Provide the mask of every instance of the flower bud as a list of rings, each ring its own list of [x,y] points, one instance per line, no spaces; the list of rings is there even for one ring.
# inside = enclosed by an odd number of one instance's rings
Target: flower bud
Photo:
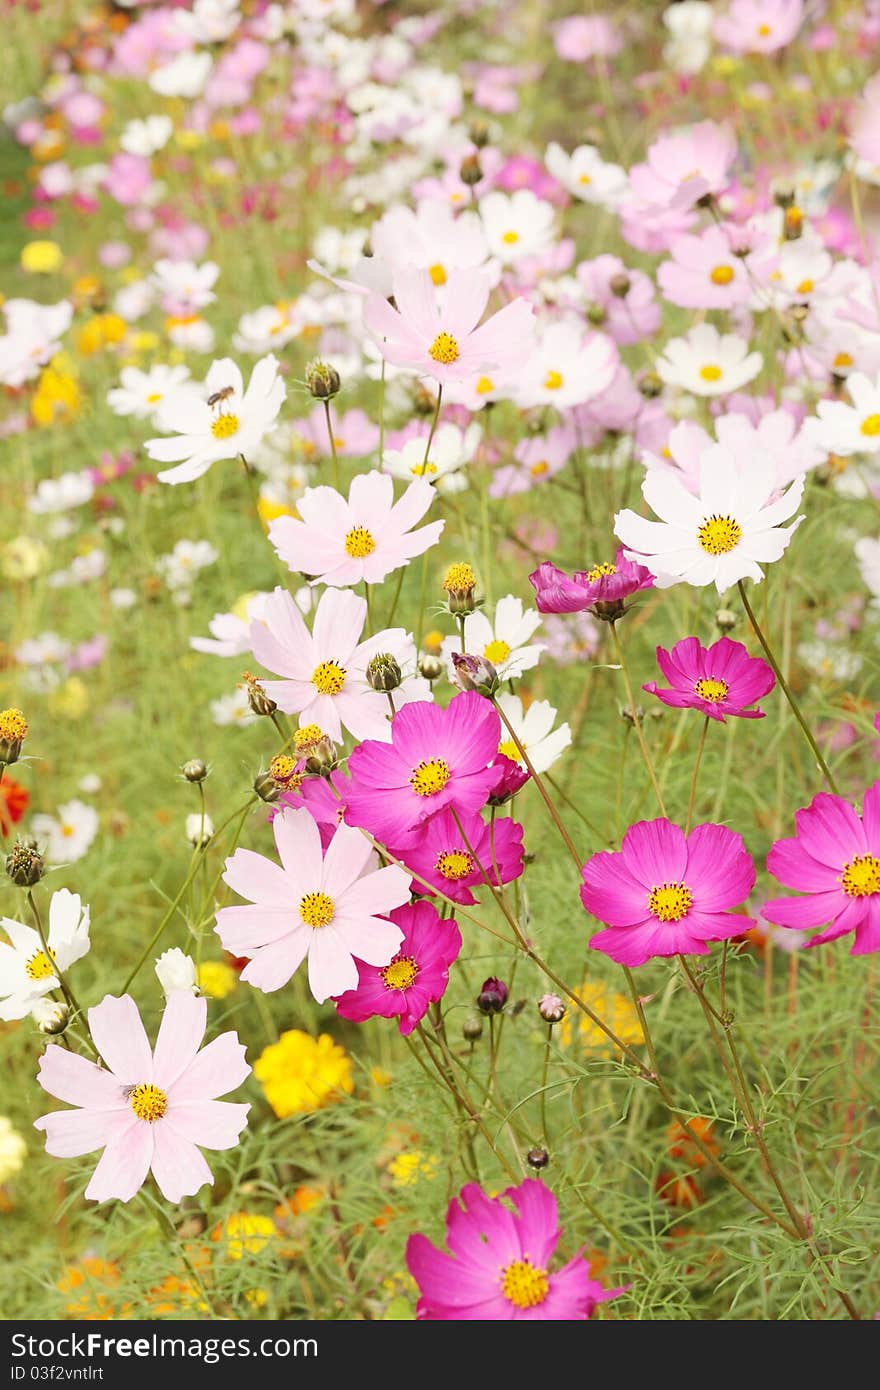
[[[738,620],[737,615],[734,611],[727,609],[719,609],[715,615],[715,623],[721,633],[726,634],[730,632],[736,625]]]
[[[484,176],[482,168],[477,154],[468,154],[462,161],[459,172],[459,176],[465,185],[472,188],[481,182]]]
[[[251,709],[256,715],[268,717],[274,713],[278,705],[269,697],[256,677],[247,671],[242,673],[242,678],[247,687],[249,704]]]
[[[57,1001],[44,997],[34,1002],[31,1008],[31,1015],[41,1033],[52,1036],[58,1036],[64,1032],[70,1019],[70,1011],[68,1005],[61,1001]]]
[[[36,841],[30,840],[18,839],[6,859],[6,872],[16,885],[22,887],[32,887],[42,879],[44,869],[43,859],[37,847]]]
[[[441,675],[444,668],[443,663],[438,656],[431,653],[425,653],[420,658],[418,664],[418,668],[420,675],[431,683],[437,680]]]
[[[277,801],[283,789],[274,779],[269,771],[261,770],[253,782],[253,790],[264,802],[271,803]]]
[[[619,713],[622,720],[633,725],[637,723],[644,724],[645,714],[644,710],[640,705],[634,709],[629,706],[622,705],[619,709]]]
[[[662,393],[663,387],[663,383],[658,374],[652,371],[647,371],[638,381],[638,388],[642,396],[648,399],[653,399],[657,397]]]
[[[549,1024],[556,1024],[562,1021],[566,1012],[566,1006],[563,1000],[557,995],[548,993],[540,998],[537,1005],[541,1018]]]
[[[629,292],[631,288],[631,281],[629,275],[624,272],[617,272],[609,279],[609,288],[614,296],[620,298],[624,298]]]
[[[305,371],[305,379],[308,390],[313,397],[320,400],[330,400],[338,394],[341,386],[340,376],[334,367],[322,360],[316,359],[307,364]]]
[[[481,1037],[483,1030],[483,1025],[482,1020],[479,1015],[473,1014],[467,1016],[462,1026],[462,1033],[465,1040],[472,1042],[476,1041]]]
[[[586,315],[587,319],[591,325],[598,327],[605,323],[607,317],[605,309],[601,305],[593,303],[588,306],[586,310]]]
[[[193,993],[197,992],[197,975],[195,962],[179,948],[169,948],[156,959],[154,969],[166,999],[175,991],[188,991]]]
[[[184,764],[181,770],[184,777],[187,781],[196,784],[200,783],[205,780],[208,775],[208,769],[205,763],[200,759],[191,759]]]
[[[378,653],[369,663],[366,670],[367,681],[374,692],[387,693],[399,688],[402,682],[402,675],[400,667],[396,659],[389,653]]]
[[[528,1151],[526,1158],[528,1164],[534,1171],[539,1171],[546,1168],[549,1162],[549,1155],[546,1149],[539,1147],[535,1147]]]
[[[494,695],[501,686],[501,681],[494,665],[483,657],[459,653],[451,653],[454,683],[464,692],[475,691],[486,697]]]
[[[780,180],[773,185],[773,200],[775,205],[783,209],[787,209],[793,205],[795,201],[796,191],[794,185],[789,182]]]
[[[484,981],[476,1001],[478,1009],[484,1014],[492,1014],[501,1012],[507,1002],[509,991],[506,983],[495,977],[490,977]]]
[[[443,579],[441,587],[446,595],[450,614],[468,614],[474,612],[476,607],[475,595],[476,575],[471,565],[466,562],[457,562],[448,567]]]
[[[484,120],[475,119],[471,124],[469,128],[469,137],[473,145],[478,149],[484,148],[488,145],[490,136],[489,129],[487,124]]]
[[[305,771],[313,775],[328,776],[338,766],[338,750],[334,742],[327,735],[323,734],[310,751],[305,764]]]
[[[492,764],[493,770],[497,770],[498,778],[491,788],[488,797],[488,805],[497,807],[502,806],[512,799],[530,778],[531,774],[517,761],[504,754],[499,754]]]
[[[19,758],[23,742],[28,732],[28,723],[22,711],[16,708],[12,707],[0,711],[0,761],[8,765],[15,763]]]
[[[196,812],[186,817],[186,837],[195,848],[205,848],[214,834],[214,826],[210,817],[200,812]]]

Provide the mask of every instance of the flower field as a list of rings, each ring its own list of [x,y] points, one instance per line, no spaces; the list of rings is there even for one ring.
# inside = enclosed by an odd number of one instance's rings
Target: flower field
[[[3,0],[0,273],[0,817],[5,873],[0,874],[0,1306],[4,1320],[215,1322],[470,1320],[820,1320],[880,1318],[878,1229],[880,842],[880,7],[875,0],[686,0],[676,4],[445,0]]]

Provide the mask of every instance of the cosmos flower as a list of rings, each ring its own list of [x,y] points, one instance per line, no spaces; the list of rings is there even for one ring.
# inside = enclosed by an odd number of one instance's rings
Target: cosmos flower
[[[547,700],[533,700],[524,711],[521,697],[502,691],[497,697],[498,706],[502,709],[526,753],[535,772],[540,774],[548,770],[571,743],[572,735],[569,724],[565,722],[553,729],[557,711]],[[498,752],[524,767],[520,753],[507,727],[503,726]]]
[[[612,562],[600,562],[589,570],[575,572],[572,577],[545,560],[528,578],[535,590],[537,610],[545,615],[578,612],[591,612],[600,616],[620,614],[623,610],[623,600],[633,594],[654,585],[654,576],[645,566],[628,558],[621,547]]]
[[[31,828],[34,836],[40,841],[45,843],[45,858],[52,864],[65,864],[74,862],[85,855],[97,834],[99,818],[95,809],[75,797],[70,802],[60,805],[56,816],[40,813],[32,817]]]
[[[408,836],[405,848],[393,848],[393,856],[419,877],[413,879],[412,892],[419,894],[431,893],[421,880],[434,885],[444,896],[464,905],[473,905],[477,900],[471,891],[489,882],[498,887],[518,878],[523,870],[523,828],[509,817],[496,817],[487,824],[478,813],[454,813],[448,806],[421,823],[416,834]]]
[[[652,681],[642,687],[669,706],[695,709],[716,721],[725,722],[727,715],[752,719],[765,717],[763,710],[747,708],[774,688],[776,681],[773,671],[763,659],[750,657],[742,644],[724,636],[705,649],[696,637],[688,637],[676,643],[669,652],[660,646],[656,650],[657,662],[670,687],[660,687]]]
[[[569,193],[579,200],[613,208],[627,189],[627,177],[625,171],[619,166],[604,161],[594,145],[581,145],[568,154],[557,142],[551,142],[546,149],[545,161],[549,171]]]
[[[525,609],[522,600],[509,593],[497,601],[491,623],[484,610],[476,610],[465,617],[463,641],[458,637],[448,637],[442,642],[441,651],[449,666],[449,676],[453,680],[452,653],[463,650],[469,654],[483,657],[494,666],[500,679],[504,681],[515,679],[538,664],[545,645],[529,641],[541,624],[540,612]]]
[[[390,962],[380,967],[358,963],[358,985],[334,999],[339,1016],[355,1022],[362,1022],[371,1017],[397,1018],[400,1033],[405,1036],[412,1032],[431,1004],[443,997],[449,981],[449,969],[461,950],[461,934],[453,918],[441,918],[431,903],[421,902],[413,905],[403,905],[389,914],[391,920],[402,929],[403,938],[397,951]]]
[[[61,888],[53,894],[50,902],[47,941],[49,950],[47,955],[40,936],[33,928],[7,917],[0,918],[0,924],[9,940],[9,945],[0,941],[0,1020],[22,1019],[29,1014],[35,1002],[61,986],[54,966],[64,972],[90,950],[89,927],[90,919],[88,906],[83,907],[79,896]]]
[[[845,386],[853,404],[838,400],[820,400],[815,408],[819,423],[815,427],[815,439],[826,452],[845,456],[858,453],[875,454],[880,450],[880,375],[874,382],[864,374],[856,372],[848,376]]]
[[[144,371],[132,366],[123,367],[120,373],[120,387],[112,388],[107,394],[107,402],[114,414],[125,417],[150,418],[155,424],[157,415],[167,397],[172,393],[177,394],[190,377],[189,368],[181,365],[171,366],[156,364],[148,370]],[[200,398],[194,389],[195,399]]]
[[[739,390],[759,374],[763,360],[760,352],[748,352],[748,342],[735,334],[721,334],[712,324],[702,323],[691,329],[686,336],[670,340],[656,363],[657,374],[668,385],[677,386],[697,396],[718,396]]]

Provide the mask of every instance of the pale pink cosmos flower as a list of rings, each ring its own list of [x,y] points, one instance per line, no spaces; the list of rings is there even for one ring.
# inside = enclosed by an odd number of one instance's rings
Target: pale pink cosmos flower
[[[868,82],[856,107],[850,139],[851,146],[858,158],[872,165],[880,164],[880,72]]]
[[[717,226],[710,226],[699,235],[684,235],[673,238],[670,245],[671,259],[662,262],[657,271],[657,281],[662,294],[671,303],[681,307],[711,309],[730,309],[747,304],[753,293],[745,258],[735,254],[725,230]]]
[[[660,208],[689,209],[706,196],[719,194],[729,181],[729,171],[737,152],[736,140],[730,129],[709,119],[679,131],[659,136],[648,148],[646,162],[633,166],[630,172],[630,187],[636,198]]]
[[[412,530],[428,510],[436,496],[433,487],[422,479],[414,480],[395,504],[393,479],[376,471],[354,477],[347,501],[331,486],[308,487],[297,503],[299,518],[280,516],[269,526],[269,539],[283,562],[293,571],[315,576],[312,582],[343,588],[361,582],[375,584],[438,542],[445,523],[441,520]]]
[[[715,23],[715,37],[722,44],[735,53],[773,53],[787,45],[795,38],[804,18],[804,0],[731,0],[726,13],[718,17]]]
[[[515,371],[527,361],[533,342],[533,309],[522,297],[514,300],[477,327],[490,297],[490,279],[486,272],[478,269],[452,269],[445,284],[442,310],[429,270],[402,268],[393,275],[393,293],[397,309],[379,295],[369,295],[364,308],[364,323],[378,344],[383,357],[392,365],[410,368],[441,383],[470,380],[492,372]]]
[[[758,453],[774,464],[775,489],[780,492],[797,477],[817,467],[825,461],[828,452],[817,443],[816,420],[810,417],[800,425],[791,410],[782,407],[765,413],[753,423],[746,414],[736,411],[727,412],[715,420],[715,431],[718,444],[745,454],[750,452]],[[673,473],[693,495],[700,491],[700,466],[704,454],[715,446],[715,441],[703,427],[690,420],[682,420],[671,430],[663,456],[646,450],[642,454],[642,461],[648,469],[657,469]]]
[[[216,1099],[242,1084],[252,1069],[245,1060],[245,1049],[234,1032],[223,1033],[199,1052],[206,1026],[207,1002],[188,991],[173,991],[168,1000],[153,1051],[132,997],[109,995],[88,1012],[89,1031],[105,1066],[99,1065],[57,1044],[50,1044],[43,1055],[37,1080],[50,1095],[81,1108],[50,1113],[35,1120],[35,1128],[45,1131],[47,1152],[56,1157],[77,1157],[103,1148],[103,1154],[84,1193],[87,1199],[129,1201],[142,1187],[150,1170],[166,1200],[176,1203],[197,1193],[204,1184],[213,1184],[213,1177],[200,1148],[223,1150],[237,1146],[250,1106]]]
[[[335,742],[341,741],[343,726],[356,738],[390,742],[389,696],[372,689],[367,679],[367,669],[374,656],[387,653],[396,659],[407,679],[390,694],[396,708],[409,701],[431,699],[428,684],[415,674],[415,646],[403,628],[385,629],[361,644],[360,638],[367,615],[367,602],[348,591],[328,588],[317,605],[311,634],[290,594],[278,586],[266,602],[261,620],[250,625],[250,647],[257,660],[283,678],[276,681],[261,681],[261,685],[283,712],[299,714],[301,725],[314,723]]]
[[[307,957],[309,986],[318,1003],[357,987],[359,975],[355,959],[377,967],[388,965],[403,940],[403,932],[386,915],[410,900],[410,875],[394,864],[380,869],[369,837],[341,822],[324,854],[318,825],[308,808],[284,808],[271,822],[281,864],[241,847],[226,862],[223,880],[252,905],[222,908],[217,914],[217,932],[225,949],[237,956],[251,957],[241,978],[267,993],[283,987]]]

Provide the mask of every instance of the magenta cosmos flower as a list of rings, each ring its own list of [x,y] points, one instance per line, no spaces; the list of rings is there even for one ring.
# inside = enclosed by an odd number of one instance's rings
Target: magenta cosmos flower
[[[459,814],[460,830],[452,810],[447,807],[421,824],[415,833],[410,835],[408,847],[392,850],[393,855],[420,877],[412,885],[413,892],[422,894],[430,892],[419,879],[433,884],[444,896],[464,905],[472,905],[477,901],[470,889],[485,884],[487,875],[492,885],[499,886],[518,878],[523,872],[523,828],[509,817],[497,818],[487,825],[477,813]]]
[[[654,577],[647,568],[638,563],[627,559],[622,547],[617,552],[614,562],[602,562],[587,571],[576,571],[571,577],[549,562],[544,562],[528,577],[536,593],[536,606],[541,613],[564,613],[588,611],[602,617],[617,617],[623,613],[623,601],[632,594],[654,586]]]
[[[803,897],[781,897],[765,903],[761,915],[780,926],[804,930],[830,923],[826,930],[815,935],[807,945],[813,946],[855,931],[851,954],[863,954],[880,950],[880,780],[865,791],[861,818],[845,799],[828,793],[819,793],[807,808],[795,812],[796,837],[779,840],[771,848],[767,861],[767,870],[785,886],[802,891]]]
[[[281,864],[241,847],[226,861],[223,881],[253,906],[232,906],[218,910],[216,929],[224,948],[234,956],[250,958],[241,978],[267,993],[285,985],[307,956],[309,986],[318,1003],[356,987],[359,973],[353,957],[375,966],[387,965],[400,945],[402,931],[386,915],[409,899],[410,876],[396,866],[376,868],[377,859],[367,838],[343,823],[338,826],[324,855],[318,825],[307,808],[286,809],[274,817],[272,827]]]
[[[245,1060],[245,1049],[234,1032],[224,1032],[199,1052],[206,1025],[207,1002],[184,990],[170,994],[157,1037],[155,1050],[151,1050],[136,1004],[130,996],[108,996],[88,1013],[89,1030],[104,1067],[56,1044],[49,1044],[42,1058],[37,1081],[50,1095],[81,1108],[54,1112],[35,1120],[35,1127],[46,1132],[46,1152],[57,1157],[75,1157],[101,1149],[105,1150],[85,1191],[85,1197],[99,1202],[115,1198],[126,1203],[138,1192],[151,1170],[165,1199],[175,1203],[196,1194],[205,1183],[213,1184],[213,1176],[199,1149],[225,1150],[237,1146],[250,1106],[216,1099],[240,1085],[252,1070]]]
[[[616,1297],[623,1289],[607,1290],[590,1276],[590,1265],[580,1254],[552,1274],[548,1267],[560,1237],[556,1197],[537,1179],[528,1179],[495,1198],[488,1198],[476,1184],[467,1184],[447,1210],[447,1254],[419,1233],[408,1237],[406,1263],[421,1292],[416,1315],[422,1320],[587,1320],[599,1303]]]
[[[403,939],[395,956],[384,968],[359,964],[357,987],[334,999],[340,1016],[355,1022],[362,1022],[371,1017],[397,1018],[401,1036],[410,1034],[427,1011],[430,1004],[439,1000],[448,987],[449,969],[461,950],[462,941],[459,929],[453,918],[442,919],[429,902],[399,907],[389,915],[403,933]]]
[[[656,653],[658,665],[670,684],[668,688],[649,681],[643,688],[669,706],[698,709],[708,717],[724,723],[727,715],[754,719],[765,717],[763,710],[746,708],[775,687],[775,676],[766,661],[749,656],[745,647],[725,636],[705,649],[696,637],[688,637],[675,644],[670,652],[658,646]]]
[[[501,738],[500,718],[488,700],[475,691],[456,695],[445,710],[429,702],[415,702],[398,711],[391,723],[391,744],[366,741],[353,750],[348,761],[350,780],[345,817],[350,824],[361,826],[387,845],[403,843],[408,831],[449,805],[460,814],[480,811],[499,778],[498,769],[490,765],[496,756]]]
[[[269,526],[269,538],[280,558],[291,570],[316,577],[314,581],[337,587],[380,582],[389,574],[437,543],[445,524],[442,520],[411,530],[431,506],[435,493],[430,484],[417,478],[395,504],[393,478],[375,471],[354,477],[347,501],[331,486],[308,488],[296,505],[300,519],[281,515]]]
[[[408,267],[397,270],[393,277],[393,295],[397,309],[379,294],[369,295],[364,308],[364,322],[376,340],[383,357],[395,366],[406,367],[433,378],[441,384],[475,379],[484,374],[516,372],[528,358],[534,339],[534,315],[531,306],[522,298],[515,299],[477,328],[490,296],[490,277],[482,269],[451,269],[445,285],[442,308],[429,270]]]
[[[729,910],[742,903],[755,883],[755,870],[741,836],[720,825],[702,824],[688,834],[666,819],[635,823],[625,834],[620,852],[598,852],[584,865],[581,896],[585,909],[608,927],[591,938],[590,945],[624,966],[638,966],[653,958],[679,954],[708,954],[708,942],[738,936],[755,925],[752,920]]]

